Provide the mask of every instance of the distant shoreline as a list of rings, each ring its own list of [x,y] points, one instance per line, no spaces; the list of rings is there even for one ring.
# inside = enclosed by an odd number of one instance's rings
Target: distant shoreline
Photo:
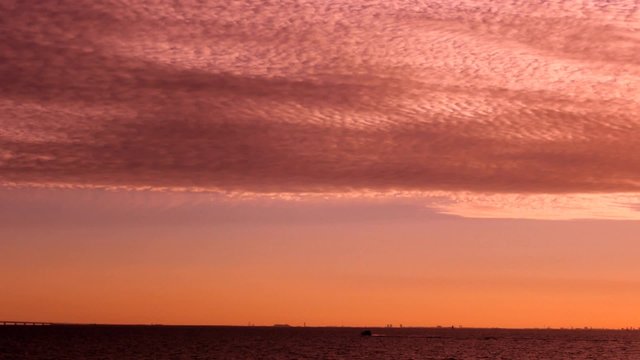
[[[146,327],[150,328],[155,327],[166,327],[217,328],[258,329],[280,329],[284,330],[291,329],[356,329],[372,329],[384,331],[421,330],[462,331],[466,330],[477,331],[483,330],[500,331],[604,331],[640,331],[640,328],[599,328],[593,327],[571,328],[555,328],[551,327],[541,328],[532,327],[528,328],[490,327],[456,327],[434,326],[409,326],[397,327],[375,326],[344,326],[328,325],[324,326],[300,325],[289,325],[283,326],[282,324],[268,325],[252,325],[196,324],[121,324],[99,323],[66,323],[44,322],[14,322],[11,324],[3,324],[0,320],[0,328],[34,328],[57,327]]]

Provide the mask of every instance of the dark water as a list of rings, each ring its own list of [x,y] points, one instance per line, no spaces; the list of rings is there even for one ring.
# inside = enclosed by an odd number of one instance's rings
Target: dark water
[[[373,329],[373,333],[387,336],[362,337],[358,328],[287,328],[239,327],[101,326],[0,326],[0,359],[439,359],[640,359],[640,331],[560,330],[503,330],[481,329]]]

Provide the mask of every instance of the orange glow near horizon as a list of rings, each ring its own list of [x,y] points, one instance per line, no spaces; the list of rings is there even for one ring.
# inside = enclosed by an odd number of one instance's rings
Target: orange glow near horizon
[[[30,225],[3,222],[0,270],[0,318],[91,323],[129,323],[267,325],[284,322],[294,325],[376,326],[390,323],[410,326],[525,327],[638,327],[640,318],[636,308],[640,300],[640,268],[636,265],[640,244],[636,241],[640,223],[624,221],[571,221],[468,219],[425,212],[391,203],[361,205],[356,202],[315,204],[281,201],[221,204],[217,202],[194,208],[195,201],[168,201],[165,207],[157,201],[172,194],[152,194],[134,206],[126,193],[107,193],[90,200],[77,201],[77,191],[70,191],[66,201],[57,194],[49,204],[43,200],[19,201],[35,210],[55,206],[46,218],[35,212],[25,219]],[[3,218],[8,220],[9,207],[2,207]],[[106,203],[104,196],[112,197],[113,204]],[[85,208],[72,209],[81,202]],[[151,211],[150,205],[163,211]]]

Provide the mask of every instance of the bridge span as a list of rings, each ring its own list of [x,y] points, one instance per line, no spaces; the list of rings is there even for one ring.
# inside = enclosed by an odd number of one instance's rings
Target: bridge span
[[[46,322],[42,322],[22,321],[10,321],[0,320],[0,326],[45,326],[56,325],[56,323]]]

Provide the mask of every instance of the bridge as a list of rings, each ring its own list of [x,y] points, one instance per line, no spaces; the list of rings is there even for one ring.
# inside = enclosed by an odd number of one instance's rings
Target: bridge
[[[56,325],[56,323],[46,322],[40,322],[20,321],[8,321],[0,320],[0,326],[45,326]]]

